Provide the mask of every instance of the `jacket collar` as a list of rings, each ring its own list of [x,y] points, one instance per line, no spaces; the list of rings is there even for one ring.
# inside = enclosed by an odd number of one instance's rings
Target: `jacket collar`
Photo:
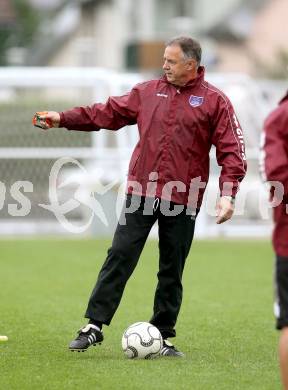
[[[179,89],[179,88],[183,88],[195,86],[196,85],[204,80],[205,72],[205,67],[203,66],[199,66],[197,71],[197,75],[195,79],[189,81],[186,85],[179,87],[175,85],[174,86]],[[168,81],[166,75],[163,75],[160,79],[167,83],[173,85],[173,84]]]
[[[287,91],[283,98],[280,100],[279,104],[283,103],[284,101],[288,99],[288,91]]]

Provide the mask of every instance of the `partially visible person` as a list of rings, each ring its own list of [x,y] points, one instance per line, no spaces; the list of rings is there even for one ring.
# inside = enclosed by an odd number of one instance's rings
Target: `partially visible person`
[[[280,368],[284,390],[288,390],[288,213],[288,114],[288,91],[280,102],[278,107],[269,115],[264,124],[264,137],[262,147],[262,153],[261,170],[265,180],[271,183],[271,197],[275,202],[275,207],[273,208],[274,228],[272,239],[274,249],[276,257],[275,282],[275,296],[274,311],[276,318],[276,328],[280,330],[279,350]]]

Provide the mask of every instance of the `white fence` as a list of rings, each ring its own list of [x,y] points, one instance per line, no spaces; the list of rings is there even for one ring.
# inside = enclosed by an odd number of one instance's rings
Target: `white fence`
[[[138,132],[136,126],[116,132],[102,131],[93,133],[69,132],[63,129],[55,129],[46,133],[32,127],[31,118],[35,111],[47,109],[59,111],[78,105],[87,105],[97,101],[103,101],[110,95],[119,95],[128,90],[139,81],[143,80],[143,76],[136,74],[120,74],[107,70],[91,68],[0,68],[0,179],[2,191],[0,202],[0,234],[61,233],[69,233],[56,218],[55,214],[39,205],[52,203],[49,197],[49,175],[56,160],[64,156],[68,156],[80,162],[89,173],[82,176],[81,169],[74,164],[66,165],[60,174],[63,180],[69,176],[80,184],[81,190],[79,206],[66,215],[78,227],[87,220],[89,214],[87,204],[88,195],[101,185],[107,186],[111,182],[118,183],[102,198],[107,211],[109,226],[102,228],[99,220],[95,217],[90,229],[85,230],[94,234],[111,234],[116,221],[116,214],[110,211],[115,208],[116,192],[121,182],[125,181],[128,164],[132,151],[138,139]],[[231,222],[216,227],[215,217],[211,215],[215,201],[208,195],[198,219],[196,234],[200,237],[223,235],[228,236],[251,236],[268,234],[272,226],[268,218],[264,218],[261,209],[266,194],[258,177],[258,143],[264,117],[275,105],[277,100],[285,89],[284,85],[267,82],[256,82],[245,76],[244,75],[207,75],[208,80],[222,89],[231,98],[245,133],[249,168],[249,173],[237,200],[236,214]],[[63,205],[72,197],[76,187],[72,185],[70,179],[70,186],[59,188],[59,198]],[[215,160],[212,152],[210,193],[216,194],[218,172]],[[32,183],[33,191],[25,193],[25,187],[14,194],[12,190],[15,182],[28,181]],[[30,210],[21,214],[21,193],[28,199]],[[11,205],[19,211],[17,215],[11,215]]]

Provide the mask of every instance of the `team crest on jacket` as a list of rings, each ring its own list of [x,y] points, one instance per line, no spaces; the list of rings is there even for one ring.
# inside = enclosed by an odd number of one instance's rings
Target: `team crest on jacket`
[[[197,96],[193,95],[191,95],[189,99],[189,104],[193,107],[197,107],[201,105],[202,105],[203,101],[204,101],[204,97]]]

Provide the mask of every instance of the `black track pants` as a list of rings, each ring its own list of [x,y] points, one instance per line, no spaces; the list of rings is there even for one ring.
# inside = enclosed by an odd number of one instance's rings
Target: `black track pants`
[[[195,219],[184,210],[176,216],[167,216],[162,213],[160,208],[146,216],[143,212],[145,198],[142,199],[140,208],[132,213],[126,213],[126,225],[118,224],[114,236],[111,248],[99,274],[98,279],[90,297],[85,317],[109,325],[122,297],[126,283],[136,266],[152,226],[158,218],[159,232],[159,263],[158,282],[154,302],[154,312],[150,322],[157,326],[164,338],[176,336],[175,327],[182,300],[182,285],[181,280],[186,258],[189,252],[194,235]],[[132,199],[128,196],[126,202],[130,203]]]

